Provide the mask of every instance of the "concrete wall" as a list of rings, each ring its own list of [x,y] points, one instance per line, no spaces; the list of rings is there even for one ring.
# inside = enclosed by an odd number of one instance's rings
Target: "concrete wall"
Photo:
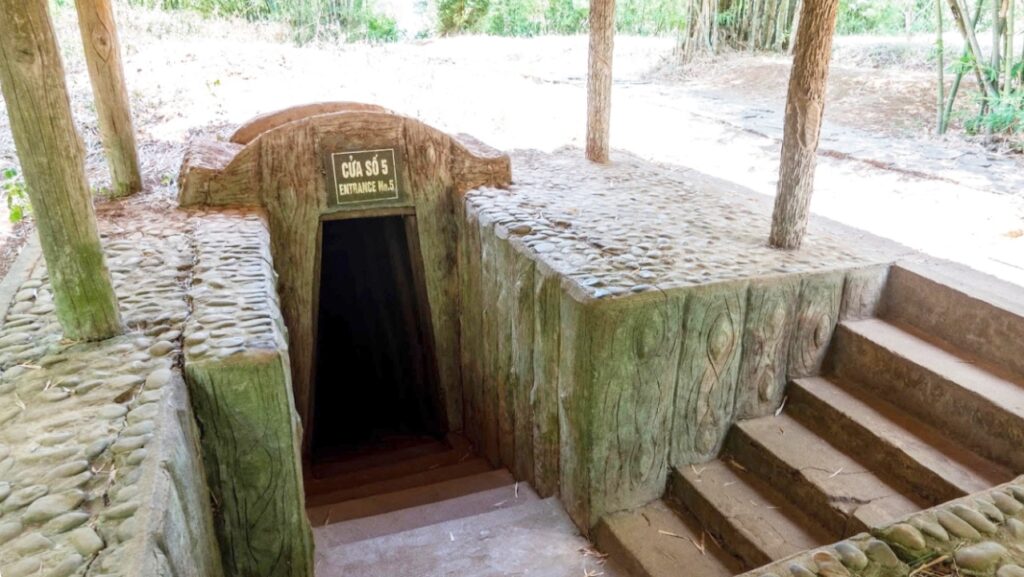
[[[839,318],[872,316],[889,266],[837,269],[814,273],[766,275],[762,277],[599,298],[553,271],[540,255],[471,202],[466,207],[460,235],[462,296],[461,336],[466,434],[494,464],[509,467],[518,479],[531,481],[542,495],[559,494],[576,523],[587,531],[605,514],[636,507],[662,495],[669,467],[708,461],[716,457],[734,420],[772,414],[783,401],[787,379],[819,373]]]

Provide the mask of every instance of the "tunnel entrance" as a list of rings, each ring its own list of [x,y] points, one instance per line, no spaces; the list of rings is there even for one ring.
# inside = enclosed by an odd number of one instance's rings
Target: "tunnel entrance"
[[[374,453],[430,442],[444,434],[436,360],[415,215],[323,220],[317,305],[316,354],[313,394],[314,416],[312,424],[311,455],[315,471],[318,464],[328,466]]]

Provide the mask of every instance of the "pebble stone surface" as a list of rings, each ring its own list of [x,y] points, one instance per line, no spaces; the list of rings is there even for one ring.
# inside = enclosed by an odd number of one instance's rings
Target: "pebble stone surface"
[[[842,577],[856,575],[879,577],[905,577],[922,572],[925,565],[930,564],[930,575],[968,575],[978,577],[1024,577],[1024,476],[1012,482],[917,513],[888,526],[873,530],[871,535],[861,534],[830,546],[798,554],[746,573],[742,577],[774,577],[799,576]]]
[[[126,334],[100,343],[79,343],[62,340],[44,262],[40,259],[18,290],[0,329],[0,572],[4,577],[126,574],[145,526],[151,479],[144,471],[153,469],[163,457],[149,449],[162,424],[156,418],[171,387],[184,387],[176,366],[181,349],[181,331],[190,311],[186,293],[193,257],[184,214],[163,213],[157,218],[118,219],[116,223],[100,222],[108,264],[119,297]]]
[[[184,338],[185,352],[190,362],[217,360],[247,351],[262,350],[287,350],[286,331],[280,311],[276,289],[277,275],[274,270],[269,252],[269,234],[262,218],[256,214],[237,211],[218,211],[203,214],[201,225],[195,228],[196,265],[193,270],[193,288],[190,293],[195,314],[189,319]]]
[[[687,169],[662,167],[625,154],[615,154],[608,166],[589,163],[578,149],[565,149],[550,155],[534,151],[512,152],[513,184],[509,190],[481,189],[467,193],[467,210],[478,217],[482,226],[496,226],[496,232],[574,282],[588,295],[599,298],[770,275],[792,274],[847,268],[890,261],[909,250],[823,220],[813,219],[802,248],[797,251],[778,251],[767,246],[773,200],[741,187]]]

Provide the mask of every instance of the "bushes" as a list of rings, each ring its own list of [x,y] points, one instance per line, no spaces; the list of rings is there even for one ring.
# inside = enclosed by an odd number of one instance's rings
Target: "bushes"
[[[437,6],[438,14],[438,32],[442,35],[450,35],[462,32],[477,31],[481,22],[487,14],[490,7],[489,0],[438,0]]]
[[[483,33],[505,36],[532,36],[540,34],[578,34],[586,32],[589,7],[588,0],[439,0],[437,5],[439,28],[438,32],[442,35],[465,33]],[[682,30],[685,19],[683,14],[684,2],[680,0],[618,0],[616,10],[617,30],[622,33],[648,35],[677,33]]]
[[[351,41],[392,42],[398,40],[400,35],[394,19],[377,11],[372,4],[372,0],[127,0],[130,4],[165,10],[191,10],[211,17],[226,16],[239,17],[254,21],[264,20],[285,22],[292,28],[296,42],[302,43],[325,38],[341,38]]]

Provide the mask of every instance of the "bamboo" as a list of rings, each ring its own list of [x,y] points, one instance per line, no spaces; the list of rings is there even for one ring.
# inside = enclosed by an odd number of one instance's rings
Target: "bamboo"
[[[974,26],[967,27],[964,16],[965,8],[963,4],[964,0],[948,0],[953,13],[954,18],[965,40],[969,50],[974,70],[985,98],[997,93],[990,80],[981,68],[981,64],[983,55],[975,33]]]
[[[944,130],[944,106],[945,102],[944,87],[944,46],[943,35],[944,29],[942,15],[942,0],[936,0],[936,14],[937,34],[936,43],[938,71],[937,102],[937,123],[936,127],[937,133],[941,135]]]
[[[1005,30],[1005,39],[1006,45],[1004,61],[1005,68],[1004,73],[1005,81],[1004,92],[1008,95],[1013,91],[1013,82],[1012,71],[1014,63],[1013,59],[1014,49],[1014,40],[1015,26],[1014,24],[1016,0],[1008,0]]]
[[[957,70],[957,73],[951,88],[949,97],[947,102],[940,134],[944,134],[947,130],[953,107],[960,86],[962,82],[964,72],[962,67]],[[980,20],[983,7],[984,0],[978,0],[971,22],[972,31]],[[966,45],[963,51],[963,57],[969,56],[969,49]]]

